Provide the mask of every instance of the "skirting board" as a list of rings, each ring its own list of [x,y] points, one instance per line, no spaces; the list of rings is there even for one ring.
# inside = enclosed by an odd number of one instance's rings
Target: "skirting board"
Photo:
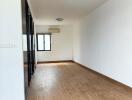
[[[132,92],[132,87],[130,87],[124,84],[113,79],[98,72],[87,67],[77,62],[73,61],[75,63],[86,69],[99,76],[111,82],[116,85],[120,86],[126,89],[131,92]]]
[[[58,61],[41,61],[37,62],[37,64],[50,63],[56,63],[69,62],[74,62],[71,60],[60,60]]]

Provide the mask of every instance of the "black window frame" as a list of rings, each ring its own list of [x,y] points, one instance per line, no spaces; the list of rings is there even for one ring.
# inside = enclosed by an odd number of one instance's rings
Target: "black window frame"
[[[37,51],[51,51],[51,33],[38,33],[36,34],[37,46]],[[38,40],[39,42],[38,38],[38,35],[43,35],[44,39],[43,42],[44,40],[44,50],[39,50],[38,45]],[[45,35],[49,35],[50,37],[50,50],[45,50]]]

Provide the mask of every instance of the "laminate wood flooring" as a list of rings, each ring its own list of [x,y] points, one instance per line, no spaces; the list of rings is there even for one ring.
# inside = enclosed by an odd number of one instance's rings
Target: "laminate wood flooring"
[[[39,64],[33,77],[30,88],[28,98],[26,99],[31,100],[132,100],[132,90],[124,87],[108,80],[91,71],[86,69],[79,65],[75,63],[69,62],[66,62],[62,63],[53,63],[43,64]]]

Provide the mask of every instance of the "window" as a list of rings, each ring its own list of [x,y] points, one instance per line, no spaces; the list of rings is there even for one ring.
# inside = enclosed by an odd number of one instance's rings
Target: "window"
[[[37,34],[37,51],[51,51],[51,34],[49,33],[45,33],[47,34]]]
[[[27,35],[25,34],[23,34],[23,50],[26,51],[27,51]]]

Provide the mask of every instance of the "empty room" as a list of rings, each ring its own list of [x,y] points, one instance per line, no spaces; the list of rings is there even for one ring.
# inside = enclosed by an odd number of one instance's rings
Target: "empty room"
[[[0,62],[0,100],[132,100],[132,0],[15,0],[11,1],[7,0],[1,0],[0,3]]]

